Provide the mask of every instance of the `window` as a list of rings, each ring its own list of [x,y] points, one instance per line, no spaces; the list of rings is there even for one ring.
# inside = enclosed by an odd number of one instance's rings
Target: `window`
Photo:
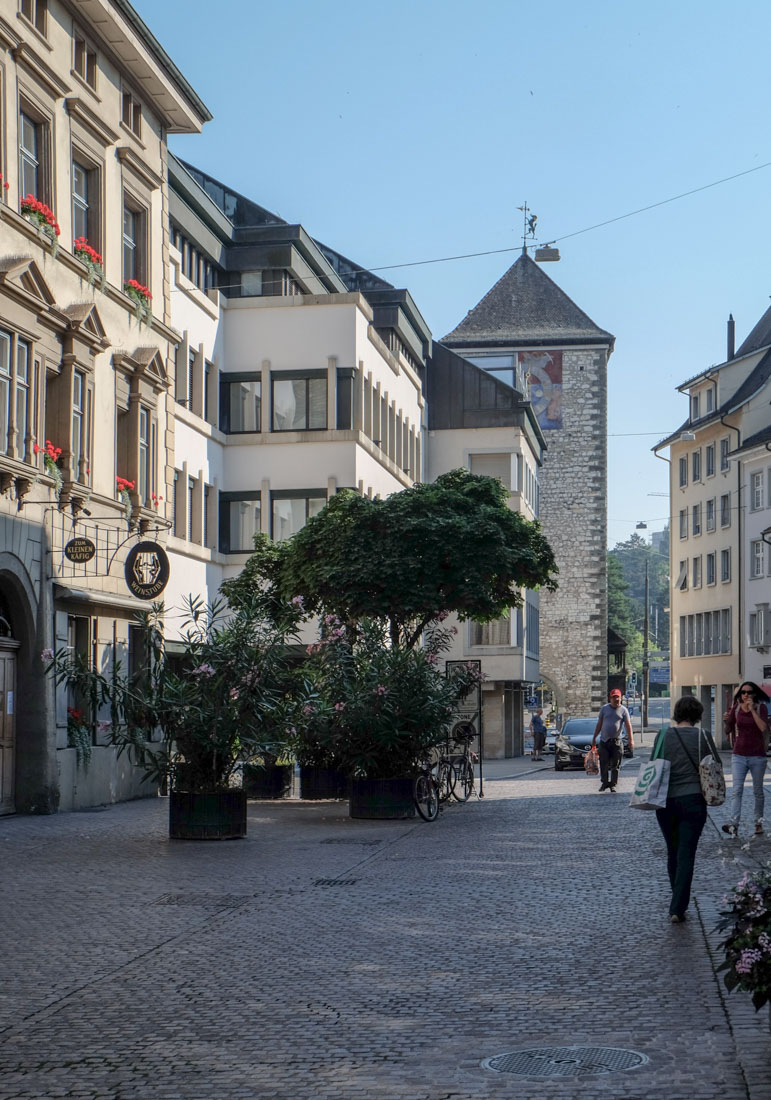
[[[179,489],[180,478],[181,476],[179,471],[175,470],[174,473],[172,487],[172,532],[175,537],[182,537],[182,528],[181,505]]]
[[[727,437],[720,440],[720,468],[722,473],[729,469],[729,460],[728,456],[729,452],[729,440]]]
[[[73,241],[84,236],[92,247],[99,251],[101,238],[100,219],[100,174],[98,169],[81,158],[79,153],[73,157],[72,168],[72,201]]]
[[[688,589],[688,559],[680,560],[679,564],[678,577],[675,586],[678,590],[685,591]]]
[[[719,611],[700,613],[680,617],[679,642],[679,657],[723,654],[731,652],[731,610],[727,608]]]
[[[713,533],[716,529],[716,498],[711,498],[706,501],[706,530]]]
[[[142,263],[141,216],[136,210],[124,205],[123,218],[123,276],[124,282],[134,279],[142,283]]]
[[[74,70],[92,89],[96,89],[97,54],[95,50],[79,32],[75,32],[74,39]]]
[[[688,464],[687,457],[680,457],[679,464],[679,486],[682,487],[686,486],[688,482]]]
[[[471,646],[508,646],[512,644],[511,638],[513,615],[509,615],[484,624],[471,621],[470,626],[469,640]]]
[[[755,578],[764,577],[764,543],[762,539],[754,540],[750,543],[750,577]]]
[[[721,527],[729,527],[731,523],[731,498],[730,494],[722,494],[720,500],[720,505]]]
[[[702,558],[700,554],[692,559],[692,588],[700,588],[702,584]]]
[[[713,386],[710,386],[706,391],[706,413],[709,414],[714,410],[715,404],[715,390]]]
[[[721,550],[721,582],[729,582],[731,578],[731,554],[730,549]]]
[[[750,479],[750,510],[755,511],[763,508],[764,505],[763,500],[764,494],[763,475],[762,471],[752,473]]]
[[[680,539],[686,539],[688,536],[688,509],[681,509],[679,515],[679,529],[680,533],[679,535]]]
[[[260,491],[248,491],[241,493],[220,493],[219,516],[220,538],[220,550],[224,553],[251,553],[254,548],[254,537],[261,529]]]
[[[763,644],[763,612],[752,612],[749,616],[749,642],[750,646],[758,646]]]
[[[471,472],[476,475],[482,475],[499,479],[507,490],[511,491],[512,456],[510,452],[505,453],[469,454],[469,464]],[[525,464],[524,469],[525,478],[518,483],[519,492],[525,493],[528,487],[529,478],[527,476],[530,472],[529,466]],[[520,469],[522,462],[522,456],[517,455]]]
[[[701,480],[701,449],[693,451],[692,456],[692,481],[697,482]]]
[[[22,196],[30,194],[42,201],[46,201],[48,197],[48,189],[45,168],[47,129],[43,123],[22,110],[20,114],[19,127],[20,136],[19,143],[19,156],[20,192]]]
[[[92,410],[93,391],[86,383],[86,377],[83,371],[75,370],[73,376],[72,405],[72,433],[71,438],[72,460],[72,475],[75,481],[85,484],[90,484],[91,466],[91,452],[93,409]]]
[[[271,534],[274,541],[283,541],[289,538],[303,528],[309,519],[318,514],[325,506],[327,502],[326,490],[310,490],[304,493],[289,491],[280,491],[271,494],[272,514],[272,529]]]
[[[716,553],[712,552],[706,555],[706,582],[707,586],[716,584]]]
[[[137,487],[137,492],[142,505],[148,506],[151,501],[151,495],[154,490],[152,474],[153,465],[151,454],[151,414],[147,408],[140,406],[139,413],[139,432],[138,445],[139,449]]]
[[[194,525],[193,521],[195,501],[196,479],[188,478],[187,495],[187,541],[194,542]]]
[[[242,272],[241,277],[241,296],[262,296],[262,271],[253,271],[251,272]]]
[[[33,24],[40,34],[46,35],[47,0],[21,0],[21,12],[29,22]]]
[[[701,526],[702,514],[701,503],[692,506],[692,533],[695,537],[701,534]]]
[[[220,379],[220,428],[225,433],[261,432],[261,384],[260,375],[256,373],[248,374],[221,374]]]
[[[32,449],[36,426],[34,381],[30,344],[9,331],[0,330],[0,454],[6,454],[25,462],[32,462]],[[15,373],[12,367],[15,358]]]
[[[210,423],[210,388],[214,375],[213,364],[209,361],[205,359],[204,364],[203,395],[203,418]]]
[[[141,137],[142,110],[140,105],[129,92],[124,90],[122,97],[122,122],[135,136]]]
[[[273,431],[325,430],[327,426],[327,373],[322,370],[274,374],[272,376]]]
[[[336,426],[338,430],[350,430],[353,425],[353,381],[355,372],[353,368],[338,368],[336,372]],[[403,457],[401,465],[408,467],[410,462]]]
[[[209,485],[205,483],[204,488],[203,515],[203,547],[210,547],[209,537],[210,531],[209,516],[209,512],[211,501],[211,494]]]
[[[706,473],[707,478],[715,475],[716,471],[715,466],[715,444],[711,444],[706,447],[705,453]],[[710,393],[713,391],[707,391]]]
[[[698,420],[700,413],[700,396],[697,394],[691,396],[691,420],[693,421]]]

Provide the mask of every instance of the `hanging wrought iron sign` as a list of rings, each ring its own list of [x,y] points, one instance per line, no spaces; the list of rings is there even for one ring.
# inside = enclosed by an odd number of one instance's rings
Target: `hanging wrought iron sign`
[[[168,583],[170,572],[169,560],[163,548],[155,542],[143,541],[134,545],[127,555],[124,568],[124,574],[128,588],[135,597],[144,600],[151,600],[159,596]]]
[[[64,555],[70,562],[81,564],[86,563],[92,560],[96,553],[96,546],[92,540],[83,536],[76,536],[68,541],[64,547]]]

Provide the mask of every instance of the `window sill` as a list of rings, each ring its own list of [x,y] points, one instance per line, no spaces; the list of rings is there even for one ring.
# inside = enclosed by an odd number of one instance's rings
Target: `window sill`
[[[19,10],[17,17],[22,23],[49,52],[53,52],[53,47],[50,43],[45,35]]]

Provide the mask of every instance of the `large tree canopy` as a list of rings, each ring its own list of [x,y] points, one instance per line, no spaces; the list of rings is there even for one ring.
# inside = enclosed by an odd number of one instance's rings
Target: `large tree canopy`
[[[456,612],[461,619],[492,620],[521,604],[520,587],[555,589],[557,569],[551,549],[538,524],[509,509],[507,492],[500,481],[458,469],[444,474],[432,483],[419,483],[384,500],[372,500],[347,490],[340,493],[290,541],[272,547],[261,541],[242,576],[229,584],[228,598],[235,598],[262,577],[276,583],[284,598],[303,597],[307,611],[329,610],[350,624],[366,617],[388,620],[393,642],[412,645],[427,624],[443,613]]]

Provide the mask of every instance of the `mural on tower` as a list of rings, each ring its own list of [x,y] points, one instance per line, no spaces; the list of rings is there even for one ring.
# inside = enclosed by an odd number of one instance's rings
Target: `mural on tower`
[[[563,367],[561,351],[532,351],[519,351],[519,362],[529,382],[531,404],[542,430],[562,429],[562,376]]]

